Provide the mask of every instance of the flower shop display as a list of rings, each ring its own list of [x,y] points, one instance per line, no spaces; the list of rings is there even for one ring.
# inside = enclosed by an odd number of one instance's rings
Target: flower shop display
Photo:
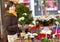
[[[51,34],[52,31],[47,27],[44,27],[43,31],[42,29],[40,33],[49,34]]]
[[[49,26],[49,24],[52,24],[53,25],[57,19],[57,18],[52,15],[48,15],[50,16],[45,17],[47,16],[43,16],[37,17],[36,22],[36,24],[43,24],[43,26]]]
[[[18,23],[22,25],[23,24],[28,24],[32,23],[33,19],[32,14],[31,15],[32,11],[30,9],[23,4],[19,4],[18,6],[17,4],[16,10],[18,15],[18,19],[19,17]]]
[[[39,31],[40,27],[39,29],[38,27],[34,25],[35,26],[29,26],[29,32],[34,33],[40,32]]]
[[[24,39],[33,38],[34,38],[39,34],[35,33],[32,33],[28,32],[28,33],[24,35]]]
[[[31,24],[33,20],[33,16],[32,18],[31,14],[25,13],[23,13],[21,17],[20,15],[20,18],[18,20],[18,24],[22,24],[20,25],[25,24]]]
[[[42,29],[41,30],[39,29],[39,32],[37,33],[37,32],[31,32],[30,31],[29,32],[25,34],[24,32],[23,35],[21,37],[23,38],[23,41],[25,41],[26,40],[27,42],[31,41],[31,42],[57,42],[57,39],[59,42],[60,38],[59,38],[60,37],[60,34],[59,33],[57,34],[56,33],[53,33],[53,29],[55,29],[56,27],[51,27],[51,28],[48,27],[42,27]],[[33,27],[33,25],[32,26]],[[51,28],[53,28],[51,29]]]
[[[60,34],[60,31],[58,29],[60,28],[57,28],[59,25],[56,24],[59,24],[59,22],[56,17],[52,15],[49,15],[49,16],[40,16],[36,18],[36,21],[35,21],[36,25],[29,25],[32,24],[33,21],[33,18],[31,14],[31,12],[30,9],[26,7],[24,4],[20,4],[17,6],[17,10],[16,9],[18,16],[19,19],[18,19],[18,25],[20,27],[21,30],[24,30],[20,33],[20,36],[23,38],[23,42],[55,42],[55,40],[54,40],[57,36],[56,36],[56,30],[57,30],[57,33],[58,33],[58,30]],[[26,34],[25,31],[28,28],[28,32]],[[58,26],[54,29],[53,25]],[[57,34],[59,37],[60,35]],[[50,28],[49,26],[51,26]],[[56,29],[57,28],[57,29]],[[53,38],[54,38],[54,39]]]
[[[54,26],[52,32],[53,33],[57,33],[55,32],[60,33],[60,26],[56,27],[58,26]]]
[[[32,11],[27,7],[23,4],[22,3],[16,6],[16,10],[18,15],[18,26],[20,30],[24,31],[29,28],[29,24],[32,24],[33,20]]]

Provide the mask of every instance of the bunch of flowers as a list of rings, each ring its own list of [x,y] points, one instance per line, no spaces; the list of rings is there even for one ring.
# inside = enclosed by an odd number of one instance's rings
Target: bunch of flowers
[[[24,39],[33,38],[34,38],[39,34],[35,33],[32,33],[28,32],[28,33],[24,35]]]
[[[29,29],[28,27],[29,31],[29,32],[34,33],[35,32],[36,33],[40,32],[40,26],[38,25],[29,25]]]
[[[19,19],[18,20],[18,24],[31,24],[33,20],[33,16],[32,18],[31,14],[23,13]]]
[[[45,16],[43,16],[37,17],[36,22],[36,24],[40,24],[38,23],[45,25],[43,26],[48,26],[51,22],[52,24],[58,19],[52,15],[51,15],[47,17]]]
[[[18,4],[16,7],[16,11],[19,19],[18,20],[18,24],[28,24],[32,23],[33,19],[32,14],[31,15],[32,11],[22,3]]]

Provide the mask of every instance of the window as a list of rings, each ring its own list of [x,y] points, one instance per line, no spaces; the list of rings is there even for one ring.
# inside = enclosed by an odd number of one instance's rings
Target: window
[[[48,12],[51,14],[58,14],[60,11],[59,12],[60,8],[60,0],[34,0],[35,6],[34,4],[35,10],[35,16],[44,15]]]

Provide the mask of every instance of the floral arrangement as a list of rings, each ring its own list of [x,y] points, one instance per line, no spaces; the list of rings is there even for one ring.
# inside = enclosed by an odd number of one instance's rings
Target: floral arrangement
[[[52,24],[58,19],[52,15],[51,15],[47,17],[45,16],[43,16],[37,17],[36,22],[36,24],[43,24],[45,26],[49,26],[47,25]]]
[[[31,39],[32,41],[32,37],[34,39],[40,40],[42,42],[54,42],[56,41],[52,38],[58,38],[59,41],[60,34],[53,34],[53,30],[49,29],[53,27],[48,28],[50,27],[44,27],[43,29],[43,26],[40,32],[40,29],[38,33],[36,32],[29,32],[25,34],[24,34],[20,36],[24,38],[22,39]],[[34,31],[35,29],[34,30],[35,26],[32,26],[33,28]],[[31,28],[30,30],[32,30]]]
[[[33,38],[34,38],[39,34],[35,33],[32,33],[28,32],[27,34],[21,35],[24,39]]]
[[[31,24],[33,20],[33,16],[32,18],[31,14],[23,13],[21,17],[18,19],[18,23],[21,24]]]
[[[33,20],[32,13],[31,15],[32,11],[30,9],[23,4],[22,3],[18,5],[17,4],[16,9],[18,16],[19,20],[18,18],[18,24],[31,24]]]

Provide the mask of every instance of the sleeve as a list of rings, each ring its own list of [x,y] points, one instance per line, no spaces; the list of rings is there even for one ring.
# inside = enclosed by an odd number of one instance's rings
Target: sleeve
[[[5,16],[5,20],[6,28],[7,31],[11,31],[15,30],[15,32],[18,26],[16,23],[16,25],[12,25],[11,21],[12,23],[11,18],[11,16]]]

